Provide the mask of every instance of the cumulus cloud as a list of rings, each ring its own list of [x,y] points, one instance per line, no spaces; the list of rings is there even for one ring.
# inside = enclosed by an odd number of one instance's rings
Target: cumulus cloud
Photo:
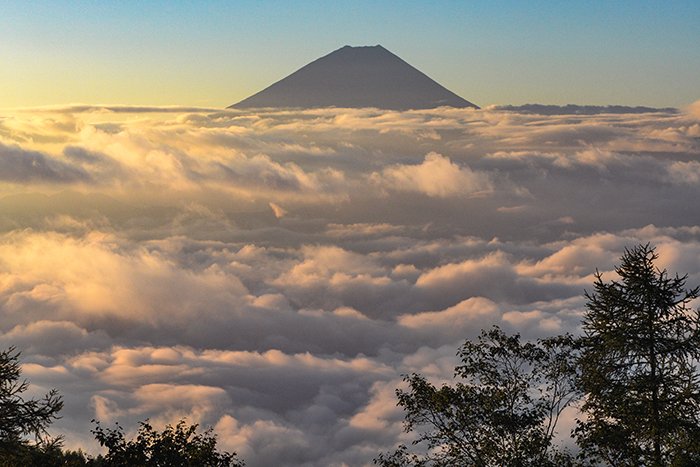
[[[89,175],[78,167],[72,165],[37,151],[24,150],[19,146],[8,146],[0,144],[0,180],[12,183],[21,183],[40,182],[62,184],[89,181]]]
[[[429,153],[421,164],[417,165],[399,164],[385,168],[381,174],[376,173],[372,174],[372,180],[381,185],[385,185],[390,188],[402,191],[416,191],[432,197],[446,197],[458,195],[474,195],[488,190],[492,187],[487,175],[475,173],[467,167],[460,167],[448,158],[436,153]]]
[[[657,245],[662,268],[689,274],[689,284],[700,284],[700,228],[694,199],[700,198],[700,127],[693,107],[682,112],[614,109],[449,109],[397,112],[363,109],[272,110],[258,113],[234,110],[81,106],[17,111],[0,116],[0,345],[22,349],[25,375],[40,391],[56,386],[66,398],[62,419],[55,425],[70,447],[98,448],[88,434],[91,417],[132,427],[147,416],[160,426],[183,417],[216,429],[223,447],[240,452],[249,465],[366,465],[380,451],[410,440],[403,431],[394,393],[403,373],[420,372],[437,384],[451,379],[458,345],[493,323],[531,339],[566,331],[579,332],[585,289],[591,287],[595,271],[612,278],[614,263],[626,246],[645,241]]]
[[[687,113],[692,116],[698,119],[700,119],[700,100],[698,100],[689,105],[686,109]]]
[[[445,341],[453,340],[458,341],[472,335],[475,329],[484,328],[492,324],[496,324],[500,321],[501,315],[498,305],[493,301],[480,297],[473,297],[462,301],[441,311],[429,311],[400,315],[397,319],[399,325],[404,326],[424,335],[428,338],[438,336]]]

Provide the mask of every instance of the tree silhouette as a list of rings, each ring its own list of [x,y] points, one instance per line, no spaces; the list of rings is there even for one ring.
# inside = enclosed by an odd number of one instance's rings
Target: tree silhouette
[[[205,431],[201,434],[196,433],[198,425],[187,425],[184,420],[180,420],[176,426],[167,425],[162,432],[156,431],[147,420],[140,423],[140,427],[135,438],[130,440],[125,439],[124,432],[119,424],[113,429],[103,429],[98,421],[92,432],[99,443],[108,449],[107,454],[92,460],[90,465],[110,467],[150,466],[159,467],[242,467],[245,463],[237,459],[236,453],[221,452],[217,451],[216,446],[217,440],[211,429]]]
[[[587,310],[583,323],[583,330],[580,385],[586,396],[582,409],[588,418],[578,423],[576,435],[585,457],[617,466],[700,465],[700,381],[696,366],[700,355],[700,316],[698,310],[690,308],[690,302],[699,296],[700,288],[685,289],[686,276],[670,276],[666,270],[659,270],[654,264],[658,257],[654,248],[647,244],[626,250],[615,270],[620,279],[607,282],[597,272],[593,293],[586,293]]]
[[[579,395],[575,385],[575,363],[574,340],[570,335],[522,343],[519,335],[509,336],[495,326],[491,331],[483,331],[475,342],[467,341],[457,353],[463,363],[455,368],[455,377],[460,379],[454,386],[444,385],[438,389],[422,375],[413,374],[404,378],[410,387],[407,391],[397,390],[398,403],[405,411],[405,431],[417,431],[417,438],[413,444],[422,446],[422,452],[412,454],[406,446],[400,446],[395,452],[381,454],[374,463],[387,467],[410,465],[423,466],[451,466],[455,465],[492,466],[554,466],[571,464],[572,460],[568,453],[558,449],[552,444],[559,415]]]
[[[56,419],[63,405],[61,398],[56,390],[52,389],[42,399],[24,399],[23,394],[29,387],[29,383],[21,378],[21,366],[19,362],[20,353],[13,346],[8,349],[0,352],[0,465],[21,465],[20,460],[33,452],[37,453],[46,448],[53,448],[60,440],[50,440],[47,436],[47,428]]]

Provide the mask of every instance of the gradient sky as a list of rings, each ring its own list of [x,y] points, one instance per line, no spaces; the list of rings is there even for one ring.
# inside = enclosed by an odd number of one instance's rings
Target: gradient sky
[[[351,2],[210,1],[188,2],[181,1],[119,2],[67,1],[40,2],[0,1],[0,108],[81,103],[226,106],[248,96],[313,60],[344,45],[383,45],[445,86],[477,104],[565,103],[682,106],[700,98],[700,1],[614,1],[563,2],[553,1],[481,1],[383,2],[355,0]]]

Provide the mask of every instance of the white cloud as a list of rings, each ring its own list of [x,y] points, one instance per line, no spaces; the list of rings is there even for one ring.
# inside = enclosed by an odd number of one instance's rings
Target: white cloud
[[[463,300],[455,305],[440,311],[430,311],[401,315],[397,319],[398,323],[428,337],[439,336],[446,341],[451,340],[458,341],[473,333],[474,329],[485,328],[497,323],[500,318],[500,311],[498,305],[492,301],[481,297],[474,297]]]
[[[395,406],[394,391],[404,373],[420,372],[437,384],[451,380],[458,345],[494,322],[529,339],[578,329],[585,302],[581,292],[591,286],[596,268],[607,278],[625,246],[647,241],[659,246],[659,265],[689,276],[689,285],[700,283],[698,207],[690,201],[700,197],[698,122],[694,106],[684,113],[557,115],[451,109],[399,112],[364,109],[249,112],[202,109],[94,107],[21,111],[0,118],[0,345],[20,347],[26,375],[39,392],[57,386],[67,402],[54,432],[66,434],[67,446],[97,448],[89,435],[91,417],[132,427],[148,416],[160,425],[184,416],[216,429],[222,446],[239,452],[251,465],[362,465],[399,441],[411,442],[401,429],[402,411]]]
[[[686,110],[688,114],[700,120],[700,100],[698,100],[689,105],[685,110]]]
[[[473,195],[485,192],[492,189],[491,181],[486,174],[474,172],[468,166],[461,167],[453,162],[448,158],[436,153],[432,152],[428,154],[420,165],[414,165],[398,164],[384,168],[381,173],[374,173],[371,178],[373,182],[400,191],[414,191],[423,193],[429,196],[442,198],[463,195]]]

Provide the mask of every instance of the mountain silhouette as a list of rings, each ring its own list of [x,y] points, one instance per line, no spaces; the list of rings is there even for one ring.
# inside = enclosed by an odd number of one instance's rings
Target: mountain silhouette
[[[345,46],[308,64],[295,72],[261,91],[229,107],[234,108],[294,108],[347,107],[351,108],[374,107],[394,110],[425,109],[447,106],[462,108],[478,108],[477,106],[450,91],[380,45],[356,47]]]

